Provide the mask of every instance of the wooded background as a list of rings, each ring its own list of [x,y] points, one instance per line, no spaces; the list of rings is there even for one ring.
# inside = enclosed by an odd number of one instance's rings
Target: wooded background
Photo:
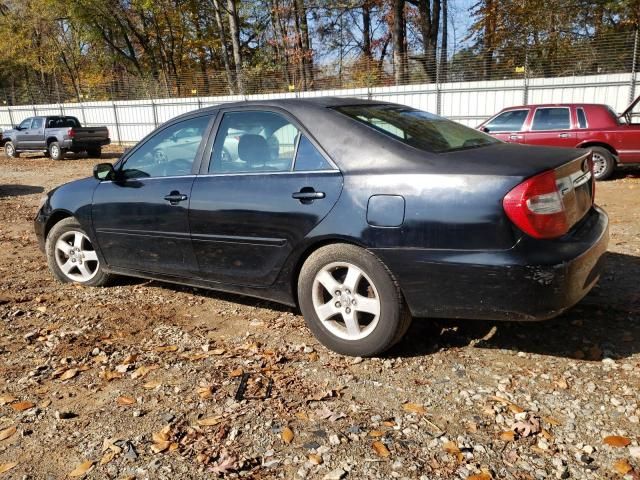
[[[9,105],[235,94],[247,94],[440,82],[490,80],[542,76],[546,77],[635,71],[640,0],[479,0],[474,4],[457,0],[6,0],[0,2],[0,102]],[[463,32],[451,32],[450,11],[469,17]]]

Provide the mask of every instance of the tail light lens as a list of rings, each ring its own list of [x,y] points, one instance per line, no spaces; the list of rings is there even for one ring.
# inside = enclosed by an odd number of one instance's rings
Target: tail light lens
[[[69,128],[67,134],[68,137],[70,138],[74,138],[75,136],[75,130],[74,132],[73,128]]]
[[[568,221],[562,197],[556,183],[556,176],[554,171],[547,171],[528,179],[511,190],[503,199],[503,207],[508,217],[515,225],[529,236],[539,239],[547,239],[559,237],[567,233],[569,228]]]

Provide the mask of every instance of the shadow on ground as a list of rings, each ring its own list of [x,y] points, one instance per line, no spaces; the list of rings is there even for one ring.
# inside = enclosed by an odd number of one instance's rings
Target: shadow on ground
[[[42,186],[20,185],[13,184],[1,185],[0,183],[0,198],[5,197],[9,197],[29,195],[34,194],[41,193],[45,190]]]
[[[476,320],[443,320],[415,319],[404,341],[389,352],[389,356],[408,357],[428,354],[438,350],[472,345],[484,349],[502,349],[577,359],[598,361],[605,357],[616,359],[628,357],[640,351],[640,290],[637,283],[640,278],[640,257],[610,252],[604,256],[604,269],[598,284],[579,304],[555,319],[539,322],[495,322]]]

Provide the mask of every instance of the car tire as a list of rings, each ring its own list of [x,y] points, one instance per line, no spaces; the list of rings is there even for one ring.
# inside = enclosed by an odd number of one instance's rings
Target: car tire
[[[614,156],[610,151],[603,147],[591,147],[593,164],[593,170],[594,178],[598,181],[605,180],[611,176],[616,166],[616,161]]]
[[[317,339],[328,348],[338,353],[351,356],[375,356],[387,350],[400,340],[409,327],[411,316],[406,306],[398,285],[384,264],[371,252],[350,244],[333,244],[319,248],[308,257],[302,267],[298,280],[298,295],[299,305],[307,325]]]
[[[11,158],[18,158],[20,154],[17,152],[13,143],[9,141],[10,142],[6,142],[4,146],[6,155]]]
[[[102,153],[101,149],[99,146],[98,148],[87,150],[87,153],[89,157],[96,158],[100,158]]]
[[[105,272],[90,239],[85,231],[74,217],[68,217],[55,224],[48,233],[45,244],[45,249],[48,265],[55,278],[64,283],[75,283],[90,286],[106,286],[113,276]]]
[[[56,160],[61,160],[63,159],[66,152],[59,144],[58,142],[51,142],[49,145],[48,149],[49,153],[51,159]]]

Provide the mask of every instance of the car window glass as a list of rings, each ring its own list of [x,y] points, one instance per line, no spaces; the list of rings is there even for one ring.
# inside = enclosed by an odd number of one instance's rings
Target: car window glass
[[[209,170],[212,173],[245,173],[290,171],[295,153],[296,142],[300,131],[285,117],[277,113],[264,111],[225,112],[219,127],[214,144]]]
[[[294,171],[309,171],[330,170],[334,168],[329,163],[310,141],[306,136],[301,135],[298,146],[296,157]]]
[[[39,129],[42,127],[43,123],[43,119],[41,118],[34,118],[31,125],[31,129]]]
[[[524,122],[528,114],[528,110],[515,110],[509,111],[500,114],[486,124],[484,125],[490,133],[503,132],[514,132],[521,131]]]
[[[122,174],[127,178],[157,177],[187,175],[191,173],[192,167],[211,116],[208,115],[181,121],[161,130],[146,141],[128,157],[122,169]]]
[[[19,126],[20,129],[26,129],[30,128],[31,123],[32,119],[31,118],[27,118],[20,123]]]
[[[358,105],[335,107],[336,110],[358,121],[366,124],[379,132],[420,150],[437,153],[480,147],[500,142],[498,140],[484,133],[435,115],[409,107],[395,105],[382,104],[378,105]]]
[[[535,113],[532,125],[532,130],[555,130],[570,129],[569,108],[538,108]]]
[[[577,112],[577,116],[579,128],[587,128],[587,123],[585,114],[584,109],[578,107]]]

